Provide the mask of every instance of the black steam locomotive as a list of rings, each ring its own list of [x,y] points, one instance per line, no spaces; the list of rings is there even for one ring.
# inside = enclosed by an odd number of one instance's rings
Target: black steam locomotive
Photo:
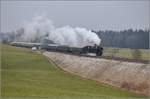
[[[80,47],[75,47],[63,46],[55,44],[48,44],[46,45],[42,45],[42,48],[47,50],[52,51],[65,52],[75,54],[84,54],[93,53],[97,55],[95,56],[101,56],[103,52],[103,48],[101,46],[97,46],[96,44],[93,46],[88,46],[82,47],[78,48]]]
[[[31,48],[36,47],[38,50],[38,48],[43,49],[50,51],[53,51],[62,52],[76,54],[80,55],[83,54],[81,55],[85,54],[83,55],[90,53],[96,54],[96,56],[101,56],[103,52],[103,48],[99,45],[99,46],[95,44],[94,46],[87,46],[80,48],[82,47],[78,48],[80,47],[74,47],[64,46],[56,44],[49,44],[35,43],[18,42],[12,42],[11,45],[21,47]]]

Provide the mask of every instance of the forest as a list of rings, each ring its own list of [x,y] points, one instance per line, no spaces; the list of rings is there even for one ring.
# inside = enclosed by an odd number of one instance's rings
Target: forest
[[[97,35],[101,38],[102,42],[102,46],[106,47],[110,47],[125,48],[140,49],[148,49],[149,47],[149,33],[150,31],[149,30],[145,30],[139,29],[140,30],[127,29],[129,30],[117,31],[110,31],[112,30],[108,31],[109,30],[103,31],[92,31],[98,34]]]

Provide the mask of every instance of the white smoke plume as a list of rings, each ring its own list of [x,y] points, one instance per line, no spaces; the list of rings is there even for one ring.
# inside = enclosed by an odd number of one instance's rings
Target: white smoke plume
[[[78,28],[80,27],[75,28],[69,27],[71,26],[66,26],[59,28],[55,28],[51,20],[47,18],[44,16],[37,16],[39,17],[34,17],[30,22],[26,22],[23,27],[24,28],[24,32],[20,39],[21,40],[27,42],[32,42],[38,40],[42,40],[43,38],[47,38],[58,44],[63,45],[78,47],[81,47],[89,45],[93,46],[95,44],[99,45],[101,42],[101,40],[96,33],[92,32],[91,31],[84,28]]]
[[[24,34],[21,36],[21,40],[25,41],[26,42],[32,42],[38,40],[36,39],[40,39],[43,38],[54,30],[54,27],[52,21],[48,19],[44,16],[36,16],[38,17],[34,17],[30,22],[25,22],[23,26],[24,30]]]

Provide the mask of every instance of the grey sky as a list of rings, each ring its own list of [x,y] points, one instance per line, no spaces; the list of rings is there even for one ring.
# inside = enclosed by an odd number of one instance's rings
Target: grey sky
[[[19,1],[1,1],[1,31],[3,32],[10,31],[19,27],[20,27],[23,22],[23,21],[27,20],[27,21],[32,19],[35,16],[43,14],[46,14],[48,18],[50,18],[53,22],[56,27],[61,27],[67,25],[69,25],[73,27],[84,27],[89,29],[98,30],[107,30],[105,29],[112,30],[121,30],[131,28],[136,29],[143,28],[141,29],[148,28],[149,28],[149,16],[150,10],[149,12],[150,1],[145,1],[140,0],[142,1],[69,1]]]

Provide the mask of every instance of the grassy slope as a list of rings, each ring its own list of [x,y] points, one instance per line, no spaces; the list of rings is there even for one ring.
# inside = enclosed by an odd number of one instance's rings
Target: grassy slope
[[[61,98],[89,98],[116,97],[123,97],[127,98],[128,97],[142,97],[135,94],[126,91],[122,91],[118,89],[114,88],[110,86],[103,85],[94,81],[83,79],[77,76],[66,73],[65,72],[60,70],[56,67],[48,62],[43,56],[39,54],[33,53],[29,50],[28,49],[18,48],[6,45],[2,45],[2,97],[42,97]]]

